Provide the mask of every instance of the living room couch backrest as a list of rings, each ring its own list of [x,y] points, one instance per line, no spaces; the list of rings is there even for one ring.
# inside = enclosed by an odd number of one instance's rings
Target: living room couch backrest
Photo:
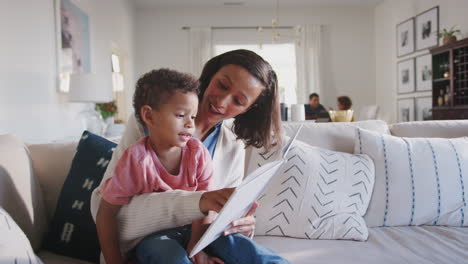
[[[402,137],[429,137],[452,138],[468,136],[468,120],[448,120],[444,121],[438,120],[436,121],[424,121],[408,122],[398,123],[390,125],[390,130],[392,135]]]
[[[353,153],[354,149],[355,135],[355,128],[358,127],[380,133],[389,134],[389,129],[387,123],[381,120],[366,120],[368,121],[348,122],[341,122],[319,123],[307,121],[295,122],[283,122],[283,128],[286,136],[292,137],[300,126],[302,123],[304,125],[297,139],[310,145],[340,152]],[[245,173],[249,167],[249,162],[251,159],[252,147],[246,148]]]
[[[39,182],[43,190],[48,190],[43,193],[43,199],[45,203],[47,217],[49,220],[53,217],[61,189],[68,174],[71,166],[72,160],[76,151],[77,142],[69,142],[65,143],[54,143],[29,145],[28,147],[30,151],[35,177]]]
[[[47,220],[44,211],[44,205],[41,188],[34,174],[28,148],[23,142],[16,137],[10,134],[0,135],[0,206],[6,210],[20,227],[29,239],[34,250],[39,249],[43,237],[46,231]]]

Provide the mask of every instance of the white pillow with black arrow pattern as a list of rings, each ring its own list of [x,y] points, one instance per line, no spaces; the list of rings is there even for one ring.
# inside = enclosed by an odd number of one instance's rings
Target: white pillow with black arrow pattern
[[[309,239],[339,239],[365,241],[368,237],[368,229],[362,216],[366,213],[372,193],[374,184],[374,163],[367,155],[354,155],[346,153],[332,151],[312,146],[300,141],[296,141],[287,156],[288,161],[284,166],[282,172],[272,180],[265,192],[258,199],[260,205],[255,214],[256,218],[256,235],[263,235],[284,236]],[[256,168],[279,158],[279,152],[275,150],[265,153],[263,149],[257,149],[252,153],[249,172]]]

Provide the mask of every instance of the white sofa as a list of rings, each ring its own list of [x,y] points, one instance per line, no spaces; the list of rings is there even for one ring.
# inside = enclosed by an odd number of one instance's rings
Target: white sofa
[[[0,135],[0,206],[6,210],[26,235],[38,257],[45,263],[89,263],[84,261],[57,255],[42,249],[41,243],[47,230],[49,222],[53,215],[60,190],[70,168],[77,142],[33,145],[26,145],[14,135]],[[293,263],[468,263],[468,228],[424,226],[414,227],[387,227],[369,228],[369,239],[365,242],[359,242],[343,240],[313,240],[268,236],[256,236],[255,240],[259,243],[273,249]],[[349,123],[322,123],[318,124],[307,122],[299,138],[309,144],[333,150],[353,153],[355,126],[403,137],[455,137],[468,136],[468,120],[462,121],[435,121],[400,123],[389,126],[383,121],[368,121]],[[6,261],[11,252],[7,252],[0,242],[0,263],[16,263]],[[292,134],[300,123],[284,122],[286,134]],[[250,159],[251,151],[246,150],[246,168]],[[35,263],[30,261],[24,263]]]

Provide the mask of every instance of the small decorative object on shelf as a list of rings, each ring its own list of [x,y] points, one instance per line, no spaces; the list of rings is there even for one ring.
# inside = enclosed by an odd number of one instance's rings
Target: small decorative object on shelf
[[[438,106],[440,106],[444,105],[444,91],[442,88],[440,91],[440,94],[437,100],[438,104]]]
[[[439,39],[442,38],[443,40],[443,45],[444,45],[456,42],[457,40],[455,34],[460,33],[460,31],[459,29],[455,29],[456,26],[453,26],[448,30],[444,28],[442,31],[443,32],[438,33],[438,37]]]
[[[468,38],[439,47],[430,50],[432,57],[433,82],[432,93],[433,110],[432,112],[434,120],[461,119],[468,119]],[[452,34],[460,32],[451,28]]]

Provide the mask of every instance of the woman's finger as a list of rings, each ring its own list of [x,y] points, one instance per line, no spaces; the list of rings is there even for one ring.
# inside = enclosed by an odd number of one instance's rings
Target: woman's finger
[[[259,203],[258,202],[254,202],[251,207],[250,209],[245,216],[250,216],[254,214],[259,205]]]
[[[230,228],[225,230],[223,234],[226,235],[237,233],[244,234],[242,235],[249,236],[254,231],[255,227],[256,226],[250,225],[242,225],[244,226],[240,226],[232,227]]]
[[[233,227],[240,226],[251,226],[251,225],[255,226],[256,220],[254,216],[250,215],[251,216],[246,216],[236,220],[231,223],[232,228]]]
[[[211,263],[218,264],[224,264],[224,262],[220,259],[216,257],[210,256],[209,258],[211,259],[209,260],[213,262]]]

